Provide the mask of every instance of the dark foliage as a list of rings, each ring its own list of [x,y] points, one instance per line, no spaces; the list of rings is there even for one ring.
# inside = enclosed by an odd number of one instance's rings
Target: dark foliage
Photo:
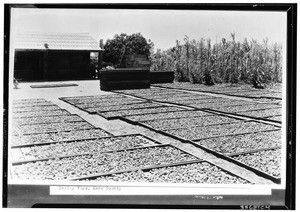
[[[131,55],[135,54],[146,55],[148,58],[150,55],[150,49],[151,49],[153,45],[151,41],[150,40],[146,40],[141,33],[135,33],[131,35],[127,35],[126,33],[122,33],[119,35],[115,35],[113,39],[108,39],[105,44],[104,48],[105,50],[104,54],[104,58],[103,58],[106,64],[110,64],[114,66],[116,66],[120,64],[120,60],[123,54],[124,55]]]

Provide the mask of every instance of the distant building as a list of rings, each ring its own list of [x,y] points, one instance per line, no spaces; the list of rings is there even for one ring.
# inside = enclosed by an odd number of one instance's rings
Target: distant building
[[[14,41],[15,52],[14,75],[15,78],[24,81],[65,80],[82,79],[87,79],[92,78],[95,73],[95,68],[91,65],[90,56],[92,52],[98,52],[99,54],[98,67],[101,67],[103,51],[103,46],[102,41],[100,41],[101,45],[97,42],[87,33],[59,33],[55,34],[43,33],[25,33],[21,34],[17,34]]]

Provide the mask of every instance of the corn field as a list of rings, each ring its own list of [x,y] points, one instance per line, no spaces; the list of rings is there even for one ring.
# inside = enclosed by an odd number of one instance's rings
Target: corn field
[[[202,38],[200,40],[190,39],[186,36],[183,44],[176,40],[176,46],[165,51],[158,50],[150,55],[151,65],[151,71],[174,71],[175,81],[188,81],[192,83],[202,83],[208,85],[212,85],[215,83],[248,83],[258,87],[263,84],[280,83],[282,80],[282,45],[275,43],[270,45],[267,39],[260,43],[253,39],[249,41],[246,39],[242,42],[235,41],[235,34],[231,32],[231,39],[227,40],[224,38],[220,41],[212,45],[211,40]]]

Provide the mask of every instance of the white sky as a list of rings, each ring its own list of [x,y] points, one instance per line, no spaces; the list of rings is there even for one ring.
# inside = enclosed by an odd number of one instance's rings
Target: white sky
[[[101,37],[105,41],[109,38],[113,38],[114,34],[119,34],[123,32],[129,34],[141,32],[144,37],[151,40],[155,45],[155,49],[159,48],[166,49],[175,45],[176,39],[182,41],[186,34],[190,39],[209,38],[214,42],[219,41],[224,37],[230,40],[230,33],[235,32],[237,40],[243,41],[245,37],[249,39],[253,38],[261,42],[264,38],[268,37],[269,41],[282,43],[286,42],[286,12],[256,12],[234,11],[201,11],[197,10],[193,11],[175,10],[134,10],[92,9],[26,9],[14,8],[12,15],[12,33],[15,30],[25,32],[81,32],[89,33],[98,41]]]

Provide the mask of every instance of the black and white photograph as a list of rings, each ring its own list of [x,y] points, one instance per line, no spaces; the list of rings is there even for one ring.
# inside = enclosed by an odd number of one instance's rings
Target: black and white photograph
[[[7,87],[4,115],[7,130],[4,136],[3,155],[4,187],[6,191],[4,207],[13,208],[52,207],[74,208],[94,207],[155,208],[220,209],[291,209],[295,207],[294,196],[295,171],[293,166],[295,158],[295,143],[291,118],[295,101],[292,90],[295,85],[295,51],[290,48],[296,41],[291,38],[295,35],[296,25],[291,28],[296,18],[296,4],[90,4],[22,4],[6,5],[5,24],[5,47],[8,52],[4,77]]]

